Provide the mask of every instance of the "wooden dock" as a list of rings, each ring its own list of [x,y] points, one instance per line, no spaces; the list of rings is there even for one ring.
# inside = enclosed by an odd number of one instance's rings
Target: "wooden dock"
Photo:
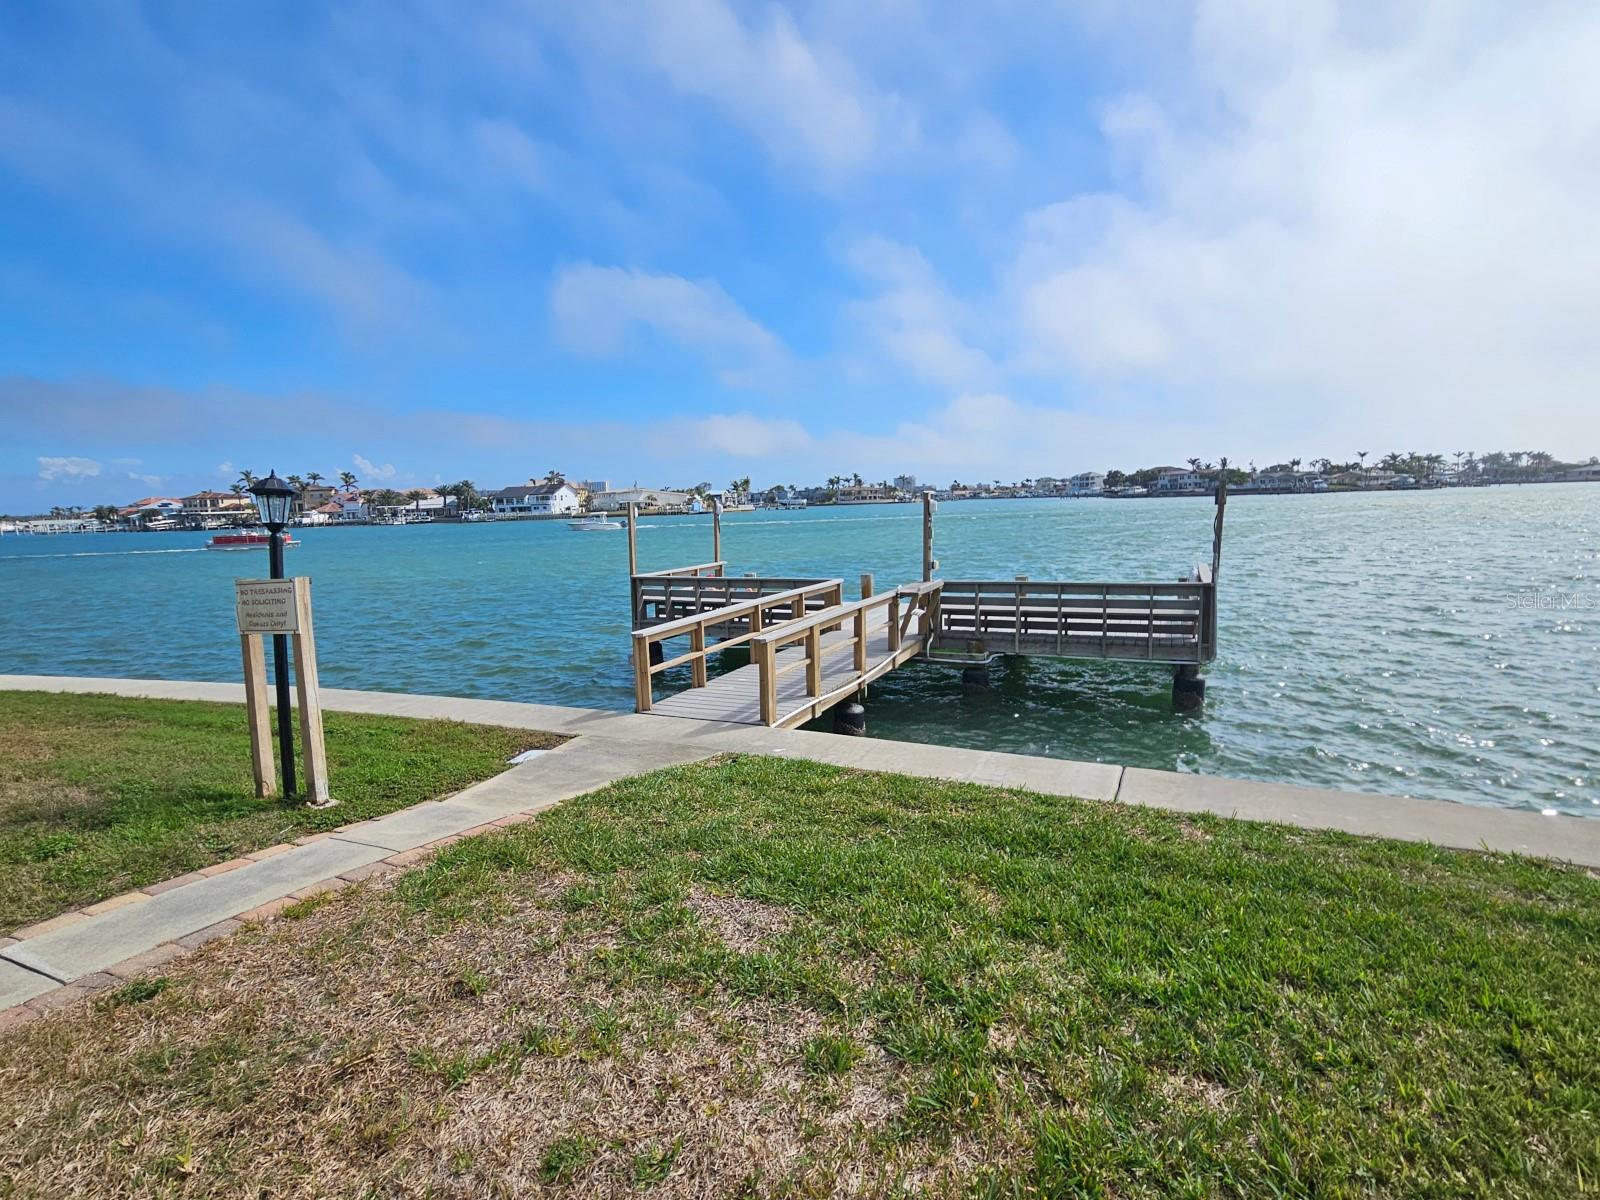
[[[1217,646],[1216,574],[1220,557],[1224,488],[1218,494],[1211,563],[1174,582],[1038,582],[1021,576],[1005,581],[950,581],[933,579],[931,496],[924,495],[923,580],[874,595],[871,575],[862,576],[861,599],[844,602],[842,578],[728,577],[721,555],[720,511],[713,514],[713,558],[708,562],[656,572],[638,573],[634,513],[629,520],[630,606],[636,711],[692,719],[789,728],[813,720],[840,703],[863,695],[867,685],[916,657],[976,669],[1001,654],[1165,664],[1174,670],[1174,705],[1196,708],[1205,690],[1198,669],[1215,658]],[[655,696],[659,675],[687,666],[689,688],[659,699]],[[750,658],[715,676],[709,667],[716,657],[739,649]]]
[[[808,611],[806,601],[812,595],[836,589],[841,581],[827,580],[633,631],[636,711],[688,718],[787,727],[810,721],[926,649],[931,599],[937,595],[938,585],[909,585],[892,592]],[[653,696],[654,677],[684,664],[690,668],[691,688],[657,702]],[[751,662],[712,678],[708,658],[747,645]],[[686,636],[690,649],[670,659],[652,652],[651,647]],[[711,641],[713,629],[726,630],[725,636]]]

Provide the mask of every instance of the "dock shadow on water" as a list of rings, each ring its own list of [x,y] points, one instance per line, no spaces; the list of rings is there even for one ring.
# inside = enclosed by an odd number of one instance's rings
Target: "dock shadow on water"
[[[969,691],[959,667],[916,660],[871,686],[867,706],[867,736],[1091,761],[1103,761],[1165,769],[1190,769],[1211,755],[1212,740],[1204,719],[1188,719],[1172,709],[1170,668],[1064,661],[1001,655],[989,668],[990,688]],[[827,731],[832,722],[826,717],[804,728]]]

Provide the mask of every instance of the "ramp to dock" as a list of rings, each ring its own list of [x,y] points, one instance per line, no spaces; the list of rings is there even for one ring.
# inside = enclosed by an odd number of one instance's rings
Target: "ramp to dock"
[[[823,582],[719,608],[633,632],[637,711],[695,719],[788,728],[809,721],[920,653],[926,646],[931,598],[937,595],[937,585],[914,585],[852,602],[806,612],[807,592],[834,587],[838,581]],[[691,688],[658,701],[653,697],[653,677],[675,666],[690,666]],[[706,664],[708,656],[748,643],[752,662],[711,679]],[[687,653],[653,662],[651,647],[686,636],[691,644]],[[719,628],[731,634],[719,642],[708,642],[708,632]]]

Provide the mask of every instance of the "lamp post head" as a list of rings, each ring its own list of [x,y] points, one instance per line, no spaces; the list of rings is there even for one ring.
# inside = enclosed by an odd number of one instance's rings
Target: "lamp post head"
[[[248,489],[254,498],[262,524],[272,533],[279,533],[288,525],[295,489],[277,476],[274,470],[266,478],[259,480]]]

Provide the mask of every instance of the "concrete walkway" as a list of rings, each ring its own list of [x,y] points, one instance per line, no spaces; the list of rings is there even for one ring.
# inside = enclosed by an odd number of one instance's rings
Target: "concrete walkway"
[[[790,756],[861,769],[952,780],[1415,841],[1462,849],[1510,852],[1600,868],[1600,821],[1424,800],[1315,789],[966,749],[547,705],[328,689],[321,696],[328,710],[483,723],[576,735],[575,740],[444,801],[430,802],[292,845],[275,847],[24,929],[0,943],[0,1011],[0,1026],[117,983],[314,892],[403,867],[437,846],[497,825],[509,824],[620,778],[729,752]],[[242,685],[208,683],[0,675],[0,690],[35,690],[242,703]]]
[[[408,866],[439,847],[464,837],[524,821],[544,809],[622,778],[701,759],[715,752],[663,743],[613,739],[601,735],[575,739],[444,800],[427,802],[374,819],[273,847],[16,931],[16,937],[0,939],[0,1028],[130,979],[238,928],[243,921],[266,919],[300,898]]]

